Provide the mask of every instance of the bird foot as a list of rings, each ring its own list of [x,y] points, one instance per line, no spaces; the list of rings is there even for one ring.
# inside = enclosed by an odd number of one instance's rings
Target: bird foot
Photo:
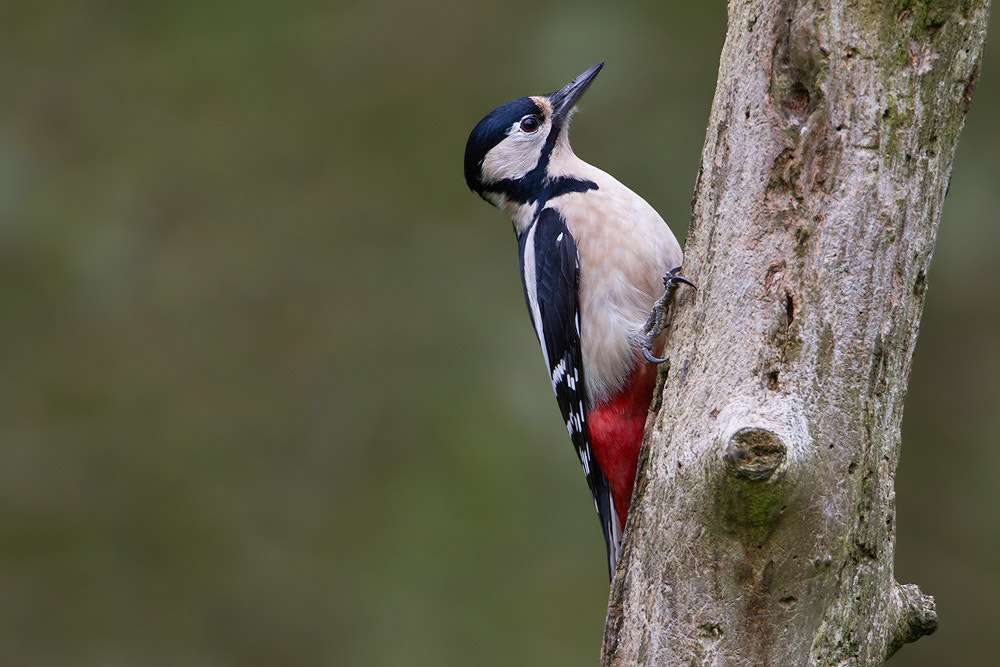
[[[685,284],[695,289],[698,289],[693,283],[678,274],[682,267],[678,266],[669,271],[663,278],[664,293],[655,303],[642,331],[643,335],[641,345],[642,354],[649,363],[659,364],[665,362],[668,358],[659,358],[652,354],[653,343],[665,326],[669,302],[680,284]]]

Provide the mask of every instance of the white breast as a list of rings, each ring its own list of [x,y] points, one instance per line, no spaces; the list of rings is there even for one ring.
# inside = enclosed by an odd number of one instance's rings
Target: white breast
[[[580,259],[580,298],[582,347],[588,394],[595,403],[615,394],[621,389],[640,355],[637,342],[650,310],[663,291],[662,277],[665,273],[682,262],[682,250],[665,222],[647,202],[606,173],[580,160],[570,152],[568,156],[564,153],[551,165],[564,173],[596,182],[598,189],[580,193],[569,193],[551,200],[549,204],[560,212],[576,242]]]

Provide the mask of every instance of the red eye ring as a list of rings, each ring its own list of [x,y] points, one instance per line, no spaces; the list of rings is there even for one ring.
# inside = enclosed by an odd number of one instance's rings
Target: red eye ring
[[[531,115],[523,117],[520,123],[520,128],[523,132],[530,133],[537,131],[540,125],[540,122],[537,116]]]

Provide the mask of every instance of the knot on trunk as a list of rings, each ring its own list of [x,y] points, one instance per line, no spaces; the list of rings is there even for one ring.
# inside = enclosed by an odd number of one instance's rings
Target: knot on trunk
[[[787,469],[788,449],[780,435],[774,431],[761,427],[742,427],[730,436],[724,457],[731,474],[753,481],[776,481],[782,477]]]
[[[757,397],[743,397],[736,400],[721,411],[718,418],[722,426],[715,439],[720,456],[718,465],[712,473],[715,484],[714,519],[718,528],[740,540],[746,547],[763,545],[780,522],[799,476],[795,474],[795,462],[808,445],[809,435],[798,404],[783,397],[769,397],[762,401]]]
[[[783,439],[776,431],[758,426],[739,428],[728,437],[723,457],[724,474],[719,477],[717,499],[717,506],[728,533],[735,531],[746,544],[759,544],[766,540],[781,518],[791,485],[784,477],[789,465],[788,448]]]
[[[895,595],[898,607],[898,619],[895,631],[888,644],[887,651],[887,658],[895,653],[903,644],[914,641],[923,636],[931,634],[937,629],[937,618],[935,602],[932,596],[923,594],[916,585],[908,584],[902,585],[896,584]]]

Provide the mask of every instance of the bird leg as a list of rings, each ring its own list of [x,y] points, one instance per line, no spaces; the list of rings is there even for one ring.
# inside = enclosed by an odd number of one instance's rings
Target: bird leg
[[[693,283],[678,274],[682,267],[678,266],[669,271],[663,278],[664,293],[655,303],[642,331],[641,351],[648,362],[656,364],[665,362],[668,358],[659,358],[652,354],[652,350],[655,339],[665,327],[669,302],[681,283],[697,289]]]

